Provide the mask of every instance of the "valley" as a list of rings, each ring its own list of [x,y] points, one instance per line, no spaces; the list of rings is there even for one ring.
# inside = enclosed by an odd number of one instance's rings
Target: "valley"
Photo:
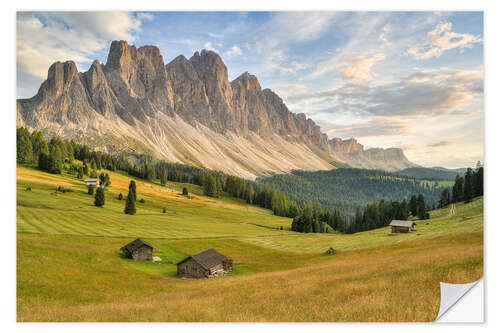
[[[431,212],[431,220],[417,221],[417,233],[391,235],[388,227],[352,234],[302,234],[289,231],[291,219],[272,215],[271,211],[250,205],[238,199],[223,197],[206,197],[198,185],[169,182],[164,186],[136,178],[138,199],[145,199],[144,203],[137,202],[137,215],[123,215],[124,200],[117,200],[118,193],[125,194],[131,177],[119,172],[110,172],[111,184],[106,190],[106,204],[96,208],[83,182],[64,172],[60,175],[49,174],[30,167],[17,166],[18,229],[17,308],[19,321],[426,321],[433,320],[439,308],[439,282],[462,283],[474,281],[482,276],[483,254],[483,201],[481,197],[468,204],[457,203],[454,215],[450,215],[450,206]],[[177,278],[175,263],[188,255],[207,248],[215,248],[234,260],[234,271],[227,276],[205,280],[186,280]],[[121,258],[119,248],[137,237],[142,237],[156,248],[153,254],[162,258],[162,262],[137,262]],[[55,192],[58,186],[70,187],[74,192]],[[337,252],[330,256],[322,254],[331,246]],[[190,197],[181,195],[182,187],[189,187]]]

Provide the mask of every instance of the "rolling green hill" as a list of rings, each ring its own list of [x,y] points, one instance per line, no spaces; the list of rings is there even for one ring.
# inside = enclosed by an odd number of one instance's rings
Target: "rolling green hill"
[[[24,167],[17,168],[17,321],[386,321],[433,321],[439,308],[439,282],[464,283],[476,280],[482,276],[483,221],[482,198],[431,212],[431,220],[417,222],[418,233],[391,235],[387,227],[349,235],[337,234],[300,234],[278,228],[283,225],[287,230],[292,219],[274,216],[271,211],[254,206],[233,198],[210,198],[202,195],[202,189],[197,185],[169,182],[165,186],[136,179],[138,199],[145,198],[145,203],[137,202],[137,215],[123,215],[124,200],[117,200],[118,193],[126,195],[130,177],[118,172],[109,172],[112,184],[107,188],[105,207],[95,207],[82,181],[69,174],[55,175]],[[178,279],[174,263],[186,256],[207,248],[215,248],[234,260],[234,271],[226,277],[203,280]],[[120,257],[119,248],[136,237],[142,237],[155,247],[154,255],[162,258],[161,262],[136,262]],[[332,256],[322,255],[330,247],[334,247],[337,253]],[[189,187],[190,197],[180,195],[183,186]],[[55,191],[59,185],[74,191],[64,193]]]

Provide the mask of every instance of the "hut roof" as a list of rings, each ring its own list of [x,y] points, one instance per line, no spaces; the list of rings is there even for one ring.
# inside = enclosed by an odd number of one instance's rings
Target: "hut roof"
[[[127,249],[129,252],[132,252],[144,245],[153,249],[153,246],[143,240],[139,238],[137,238],[137,239],[129,243],[121,248],[121,250]]]
[[[229,259],[220,253],[213,249],[208,249],[201,252],[189,256],[181,261],[176,265],[178,265],[186,261],[190,258],[194,260],[204,268],[209,269]]]
[[[392,220],[390,224],[388,225],[392,226],[407,227],[411,228],[412,227],[417,224],[413,221],[401,220]]]
[[[83,181],[88,182],[98,181],[100,179],[98,178],[87,178]]]

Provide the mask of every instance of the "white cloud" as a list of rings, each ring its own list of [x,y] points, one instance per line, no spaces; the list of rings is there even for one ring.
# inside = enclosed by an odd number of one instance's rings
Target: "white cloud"
[[[305,63],[299,63],[293,60],[291,64],[295,70],[298,71],[306,69],[310,67],[310,65]]]
[[[17,17],[17,47],[17,63],[18,71],[39,78],[45,78],[49,67],[55,61],[73,60],[79,65],[83,62],[90,62],[95,53],[109,47],[109,41],[115,39],[133,41],[135,33],[140,30],[142,20],[147,19],[145,14],[138,16],[125,12],[64,12],[40,13],[18,12]]]
[[[392,43],[388,41],[387,35],[390,31],[390,27],[387,23],[382,29],[382,31],[380,35],[379,36],[379,40],[383,42],[386,46],[391,46]]]
[[[286,84],[282,85],[278,85],[276,88],[277,93],[281,96],[287,96],[299,94],[304,93],[308,91],[308,87],[307,85],[299,84]]]
[[[378,53],[371,56],[360,56],[356,57],[348,67],[344,68],[340,71],[340,74],[343,79],[348,80],[368,81],[372,79],[373,75],[371,71],[372,66],[378,62],[385,60],[386,56],[382,53]]]
[[[235,45],[232,47],[227,51],[223,54],[227,57],[240,56],[243,54],[241,48],[236,45]]]
[[[203,47],[204,49],[215,52],[218,52],[213,46],[211,42],[206,42]]]
[[[481,37],[466,33],[460,34],[461,33],[452,32],[452,22],[440,22],[435,28],[434,30],[428,32],[425,42],[419,45],[410,48],[407,52],[409,55],[416,59],[427,59],[435,57],[438,58],[446,51],[451,50],[456,48],[460,48],[461,53],[464,48],[472,48],[473,44],[482,42]]]
[[[309,114],[324,115],[336,113],[345,113],[363,116],[369,115],[374,116],[430,116],[446,114],[455,110],[464,110],[470,104],[476,101],[482,101],[483,93],[483,70],[471,71],[422,72],[418,71],[403,79],[387,84],[380,84],[375,86],[359,85],[347,83],[340,87],[332,90],[295,95],[287,98],[287,102],[295,103],[295,105],[328,105],[322,109],[307,112]]]

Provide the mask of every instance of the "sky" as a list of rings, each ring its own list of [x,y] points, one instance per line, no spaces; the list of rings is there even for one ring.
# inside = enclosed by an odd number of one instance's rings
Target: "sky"
[[[257,76],[262,87],[271,89],[279,94],[292,112],[303,113],[316,122],[329,137],[355,138],[366,147],[401,147],[411,161],[422,166],[473,167],[479,159],[483,162],[484,112],[483,12],[298,12],[17,12],[17,98],[25,98],[35,95],[51,64],[56,61],[74,60],[80,71],[86,71],[95,59],[105,63],[111,40],[125,40],[137,46],[154,45],[159,47],[166,64],[182,53],[188,58],[196,51],[207,49],[217,52],[226,63],[230,81],[246,71]]]

